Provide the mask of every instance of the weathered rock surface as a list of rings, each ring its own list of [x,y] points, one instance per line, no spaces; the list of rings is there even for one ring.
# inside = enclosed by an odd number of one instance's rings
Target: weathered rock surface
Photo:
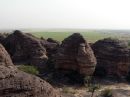
[[[100,40],[95,43],[92,47],[96,56],[97,60],[97,64],[96,71],[95,73],[99,73],[101,71],[105,71],[103,72],[101,73],[106,73],[106,75],[113,76],[121,77],[125,77],[128,73],[130,64],[129,51],[127,43],[123,41],[115,39],[107,38],[106,39]]]
[[[18,70],[13,64],[10,58],[10,57],[2,45],[0,45],[0,97],[61,97],[59,93],[55,90],[54,89],[52,86],[43,80],[33,75],[28,74]]]
[[[49,57],[56,53],[58,46],[59,48],[60,42],[57,41],[51,38],[46,39],[48,40],[44,40],[42,39],[41,41],[42,45],[46,48],[47,54]]]
[[[55,40],[52,38],[48,38],[47,41],[53,43],[57,43],[55,44],[60,45],[60,42],[56,40]]]
[[[112,96],[110,97],[129,97],[130,93],[130,90],[117,89],[112,89],[111,92],[112,92]],[[103,96],[99,96],[101,95],[97,96],[93,96],[96,97],[105,97]]]
[[[120,89],[117,89],[113,90],[113,97],[129,97],[130,95],[130,90],[124,90]]]
[[[26,34],[21,32],[17,30],[15,31],[13,31],[15,32],[11,34],[4,40],[4,42],[5,40],[4,45],[6,49],[9,53],[10,54],[13,61],[13,62],[18,63],[22,63],[35,65],[41,68],[44,68],[48,58],[46,55],[46,51],[45,47],[41,44],[41,40],[35,37],[30,34]]]
[[[88,43],[87,42],[83,37],[83,36],[78,33],[74,33],[74,34],[65,39],[64,40],[60,46],[57,51],[57,54],[55,55],[56,63],[55,68],[58,69],[66,71],[73,70],[73,71],[77,71],[81,74],[86,75],[92,75],[95,69],[96,64],[96,60],[92,50]]]
[[[52,39],[48,39],[48,41],[42,38],[42,39],[37,38],[32,35],[33,34],[27,33],[23,33],[20,31],[17,30],[12,33],[13,34],[8,35],[8,37],[4,39],[4,43],[3,41],[2,43],[11,56],[12,59],[14,63],[27,64],[34,65],[42,69],[42,68],[46,68],[47,66],[46,62],[47,64],[48,57],[50,57],[50,59],[52,55],[56,53],[57,47],[59,47],[59,42],[56,41]]]
[[[4,41],[9,34],[10,33],[0,33],[0,43],[3,44],[4,42]]]

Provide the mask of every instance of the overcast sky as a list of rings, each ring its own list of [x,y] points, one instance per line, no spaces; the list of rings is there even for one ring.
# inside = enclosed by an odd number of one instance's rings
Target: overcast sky
[[[82,28],[86,29],[89,28],[108,29],[130,29],[130,0],[0,0],[0,29],[7,28],[15,29],[24,28]]]

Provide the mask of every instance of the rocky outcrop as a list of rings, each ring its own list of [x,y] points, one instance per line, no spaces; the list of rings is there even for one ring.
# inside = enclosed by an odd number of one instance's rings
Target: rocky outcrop
[[[49,57],[55,54],[58,47],[59,47],[60,43],[58,41],[51,39],[53,38],[48,38],[47,40],[43,40],[43,38],[41,41],[42,45],[46,48],[47,54]]]
[[[11,56],[12,59],[14,63],[19,64],[27,64],[34,65],[40,68],[41,69],[45,68],[47,67],[48,57],[50,58],[52,55],[56,53],[57,47],[59,47],[59,43],[56,41],[52,39],[50,39],[46,40],[42,38],[42,39],[37,38],[31,34],[29,33],[24,33],[20,31],[17,30],[13,33],[9,35],[8,36],[8,37],[4,39],[4,43],[2,43]]]
[[[9,55],[1,44],[0,45],[0,66],[6,66],[4,67],[14,66],[11,59]],[[7,73],[8,73],[8,72],[7,71]],[[1,75],[1,74],[0,73],[0,75]]]
[[[60,42],[56,40],[55,40],[52,38],[48,38],[47,41],[53,43],[57,43],[55,44],[60,45]]]
[[[46,51],[45,47],[41,44],[41,40],[35,37],[30,34],[26,34],[21,32],[17,30],[15,31],[13,32],[15,33],[10,34],[5,40],[4,45],[6,49],[9,53],[10,54],[13,61],[13,62],[18,63],[23,63],[28,64],[35,65],[41,68],[44,68],[48,58],[46,55]]]
[[[10,33],[0,33],[0,43],[3,44],[6,38],[9,34]]]
[[[126,42],[120,40],[108,38],[102,40],[100,40],[95,43],[92,47],[96,56],[97,60],[97,65],[96,70],[97,76],[99,72],[103,71],[105,71],[101,73],[104,74],[111,76],[123,77],[127,75],[129,70],[130,63],[129,52],[128,46]]]
[[[33,75],[28,74],[18,70],[13,64],[10,58],[10,57],[2,45],[0,45],[0,97],[61,97],[59,93],[49,84],[43,80]]]
[[[55,55],[56,63],[55,68],[60,70],[67,71],[71,70],[76,71],[78,71],[80,74],[85,75],[92,75],[95,69],[96,64],[96,60],[92,50],[88,43],[87,42],[83,37],[83,36],[78,33],[75,33],[73,34],[67,38],[63,40],[61,45],[60,46],[57,51],[57,54]]]

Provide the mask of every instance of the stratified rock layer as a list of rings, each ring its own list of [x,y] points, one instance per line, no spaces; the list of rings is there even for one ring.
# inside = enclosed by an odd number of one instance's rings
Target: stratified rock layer
[[[95,43],[92,47],[96,56],[97,60],[97,65],[96,69],[97,71],[95,72],[105,71],[103,72],[107,74],[106,75],[112,76],[123,77],[127,75],[129,70],[130,63],[129,52],[128,46],[126,42],[120,40],[108,38],[102,40],[100,40]]]
[[[10,58],[10,57],[2,45],[0,45],[0,97],[61,97],[59,93],[55,90],[54,89],[52,86],[43,80],[33,75],[28,74],[18,70],[13,64]]]
[[[9,53],[10,54],[13,61],[13,62],[18,63],[22,63],[29,64],[37,66],[41,68],[44,68],[48,58],[46,55],[46,50],[42,44],[40,39],[39,39],[35,37],[30,34],[26,34],[21,32],[17,30],[15,31],[13,32],[15,33],[10,34],[4,41],[3,45],[4,45],[6,49]]]
[[[56,51],[60,44],[61,43],[51,38],[49,38],[46,40],[41,39],[41,42],[42,44],[46,49],[48,57],[53,56],[56,52]]]
[[[55,54],[56,62],[55,68],[58,69],[66,71],[73,70],[73,71],[77,71],[81,74],[86,75],[92,75],[95,69],[96,64],[96,60],[92,50],[88,43],[87,42],[83,37],[83,36],[78,33],[75,33],[73,34],[67,38],[62,41],[62,43],[58,49],[56,56]]]

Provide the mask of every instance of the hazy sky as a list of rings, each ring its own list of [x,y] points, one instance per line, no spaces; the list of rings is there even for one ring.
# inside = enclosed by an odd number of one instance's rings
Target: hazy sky
[[[130,0],[0,0],[0,29],[7,28],[17,29],[20,28],[86,28],[113,29],[130,29]]]

